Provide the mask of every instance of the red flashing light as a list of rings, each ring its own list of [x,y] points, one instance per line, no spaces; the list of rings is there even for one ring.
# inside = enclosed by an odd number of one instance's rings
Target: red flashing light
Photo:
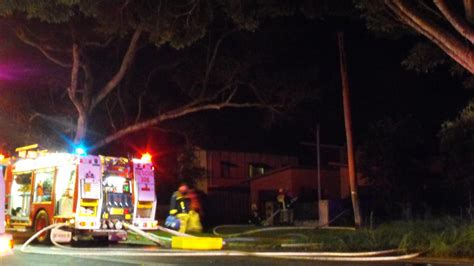
[[[142,153],[141,161],[143,162],[150,163],[152,161],[152,157],[150,153],[144,153],[143,155]]]

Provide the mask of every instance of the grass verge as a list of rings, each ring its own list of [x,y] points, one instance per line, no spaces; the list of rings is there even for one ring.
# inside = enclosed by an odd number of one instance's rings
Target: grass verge
[[[259,232],[251,235],[247,235],[243,238],[228,238],[226,248],[244,250],[282,250],[282,244],[303,243],[307,245],[294,250],[351,252],[380,250],[398,248],[403,249],[409,252],[423,251],[425,256],[439,258],[465,258],[474,259],[474,223],[447,218],[425,221],[413,221],[409,222],[401,221],[386,223],[381,225],[373,230],[361,229],[353,231],[349,230],[338,230],[314,229]],[[242,227],[227,230],[219,233],[233,234],[256,228]],[[137,243],[147,243],[142,237],[130,235],[129,241]],[[161,232],[152,232],[159,235],[169,236],[169,234]],[[210,236],[210,234],[202,234],[202,236]]]

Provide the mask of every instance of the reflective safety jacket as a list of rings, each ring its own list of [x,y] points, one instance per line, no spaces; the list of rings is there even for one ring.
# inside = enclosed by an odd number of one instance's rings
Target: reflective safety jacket
[[[280,209],[284,210],[287,209],[291,208],[291,206],[293,203],[293,202],[297,200],[297,198],[293,198],[293,199],[285,193],[279,193],[277,197],[277,201]]]
[[[169,214],[171,215],[175,215],[181,213],[188,213],[190,210],[190,200],[187,196],[182,194],[178,191],[177,191],[175,192],[174,192],[171,198],[170,205],[170,210]]]

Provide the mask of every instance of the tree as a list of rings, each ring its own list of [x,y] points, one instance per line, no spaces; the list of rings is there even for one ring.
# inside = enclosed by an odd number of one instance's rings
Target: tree
[[[225,32],[229,30],[256,30],[262,18],[293,14],[301,9],[307,14],[312,8],[301,8],[307,1],[291,1],[275,5],[265,2],[257,5],[243,1],[205,1],[191,0],[169,1],[112,1],[76,0],[72,1],[58,0],[34,1],[35,0],[17,1],[10,0],[0,2],[0,15],[6,18],[2,21],[12,29],[19,40],[37,50],[51,62],[69,72],[69,77],[66,91],[77,115],[74,142],[78,143],[83,141],[87,134],[91,116],[117,88],[133,66],[140,48],[152,45],[159,49],[167,45],[179,49],[186,47],[203,38],[211,25],[223,25],[220,30]],[[117,129],[114,133],[96,143],[95,147],[99,147],[133,132],[193,113],[208,110],[219,110],[223,108],[258,107],[269,106],[265,103],[254,101],[236,102],[237,91],[244,85],[236,86],[232,80],[223,88],[215,88],[212,92],[208,87],[209,75],[213,69],[216,56],[223,38],[219,38],[209,50],[205,72],[202,79],[194,88],[185,88],[190,91],[198,92],[196,97],[174,108],[159,112],[156,116],[143,119],[124,128]],[[117,52],[118,58],[113,56]]]
[[[30,68],[26,68],[13,60],[9,60],[8,56],[2,56],[2,63],[0,66],[0,123],[2,127],[0,134],[0,143],[3,143],[3,151],[11,150],[15,147],[21,146],[27,143],[38,143],[38,139],[42,139],[41,143],[50,147],[56,147],[58,139],[48,132],[51,129],[44,123],[36,123],[32,109],[42,112],[52,112],[58,111],[53,103],[60,99],[53,97],[57,92],[54,78],[39,79],[34,83],[29,82],[30,78],[39,78],[40,74]],[[67,133],[66,128],[58,123],[57,129]],[[42,104],[40,104],[34,99],[43,99]]]
[[[186,145],[179,154],[177,159],[178,161],[178,176],[181,181],[185,182],[190,185],[194,186],[194,185],[198,184],[201,178],[205,177],[206,173],[204,168],[200,167],[197,158],[195,154],[195,150],[192,146]]]
[[[455,197],[459,197],[456,202],[462,206],[467,206],[467,212],[473,219],[474,215],[474,209],[473,188],[472,184],[474,181],[474,109],[474,101],[471,100],[467,106],[463,109],[455,119],[444,122],[439,133],[440,141],[440,148],[445,166],[446,172],[449,178],[451,187],[456,193]]]
[[[371,201],[371,209],[377,209],[385,214],[391,216],[400,210],[408,211],[409,207],[416,207],[414,205],[428,199],[423,198],[424,178],[428,173],[426,161],[427,157],[423,132],[419,123],[412,118],[394,119],[386,118],[375,122],[370,125],[366,138],[360,147],[358,156],[359,158],[359,168],[364,176],[368,178],[373,187],[368,193],[378,201]]]
[[[357,0],[355,5],[362,10],[363,17],[367,20],[367,27],[375,32],[391,38],[398,38],[407,34],[423,35],[426,39],[422,40],[414,46],[407,58],[403,63],[407,68],[423,72],[431,71],[437,66],[449,64],[452,74],[467,77],[466,86],[472,87],[474,83],[472,76],[474,72],[474,55],[473,51],[474,31],[474,0],[457,1],[436,0],[432,1],[423,0],[419,1],[393,0],[376,1],[368,0]]]

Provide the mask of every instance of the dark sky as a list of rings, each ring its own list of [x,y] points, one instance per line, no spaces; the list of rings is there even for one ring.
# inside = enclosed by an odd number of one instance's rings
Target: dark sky
[[[209,113],[196,116],[197,121],[212,129],[207,135],[201,138],[200,142],[215,148],[258,151],[263,150],[278,152],[298,152],[302,147],[298,143],[305,141],[314,141],[314,128],[318,120],[321,124],[321,142],[331,144],[343,144],[345,140],[343,127],[342,104],[336,37],[336,29],[324,22],[303,20],[299,18],[287,18],[265,24],[259,31],[262,47],[270,47],[275,51],[273,64],[300,69],[318,67],[321,82],[319,100],[305,104],[287,114],[278,117],[271,127],[264,127],[268,118],[262,115],[256,115],[254,110],[225,111],[220,113]],[[421,123],[430,150],[436,151],[437,145],[436,135],[443,121],[453,118],[474,94],[463,88],[461,82],[442,70],[429,74],[420,74],[404,69],[401,63],[414,43],[413,39],[407,38],[395,41],[377,38],[367,31],[363,23],[344,24],[350,86],[352,99],[353,123],[356,143],[362,142],[367,135],[367,129],[372,122],[388,117],[398,120],[409,116]]]
[[[348,61],[349,78],[352,100],[353,122],[356,143],[362,142],[367,135],[367,127],[374,121],[387,117],[397,119],[411,116],[422,124],[426,139],[430,140],[432,147],[436,146],[436,135],[442,122],[455,116],[473,95],[473,91],[466,91],[460,82],[443,70],[429,74],[418,74],[404,69],[400,64],[414,43],[414,39],[388,40],[378,39],[367,31],[362,21],[353,21],[335,24],[331,22],[318,20],[307,20],[300,17],[288,17],[266,22],[253,34],[248,35],[248,40],[257,51],[266,52],[265,63],[267,71],[293,72],[317,69],[316,73],[319,83],[313,87],[319,93],[319,99],[307,102],[285,114],[276,116],[273,123],[269,123],[269,116],[253,110],[236,110],[204,113],[191,116],[188,120],[193,130],[192,135],[195,143],[214,148],[247,151],[298,152],[302,147],[299,143],[306,141],[314,141],[314,129],[317,122],[321,123],[321,142],[331,144],[344,144],[344,135],[340,79],[336,38],[336,29],[344,28]],[[115,144],[118,149],[134,147],[155,146],[156,150],[169,150],[176,144],[181,142],[175,133],[163,133],[159,131],[148,131],[143,133],[132,135]],[[234,45],[231,41],[228,46]]]

